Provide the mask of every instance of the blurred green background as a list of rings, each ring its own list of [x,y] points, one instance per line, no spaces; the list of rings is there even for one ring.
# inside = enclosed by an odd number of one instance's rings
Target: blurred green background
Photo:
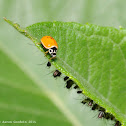
[[[29,126],[33,125],[38,126],[51,126],[55,125],[64,126],[69,126],[73,125],[78,126],[111,126],[113,122],[102,119],[101,120],[97,118],[98,112],[92,112],[90,108],[80,103],[82,99],[83,101],[83,96],[77,94],[74,89],[68,90],[65,88],[65,84],[63,80],[64,74],[61,78],[55,79],[51,76],[55,68],[48,69],[46,66],[47,59],[44,56],[34,45],[29,45],[33,42],[27,38],[19,33],[6,23],[2,18],[5,17],[20,24],[23,28],[29,25],[37,22],[48,21],[60,21],[77,22],[85,24],[86,22],[104,26],[110,26],[118,28],[120,25],[125,28],[126,26],[126,18],[125,14],[126,10],[126,0],[61,0],[0,0],[0,125],[3,126],[14,125],[23,126]],[[27,121],[27,123],[12,123],[12,121]],[[6,124],[1,121],[11,121]],[[41,63],[43,65],[37,65]]]

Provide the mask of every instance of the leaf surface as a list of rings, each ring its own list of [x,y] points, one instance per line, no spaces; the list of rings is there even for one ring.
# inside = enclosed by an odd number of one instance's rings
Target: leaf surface
[[[46,94],[39,88],[38,87],[32,79],[25,73],[14,63],[12,59],[10,59],[1,49],[0,51],[0,60],[1,58],[0,65],[0,90],[1,88],[0,94],[1,98],[0,103],[0,110],[1,116],[0,123],[1,125],[16,126],[30,126],[35,125],[39,126],[44,125],[48,126],[52,125],[58,125],[65,126],[63,125],[71,126],[72,124],[66,118],[50,100]],[[6,121],[11,121],[9,122]]]
[[[103,27],[95,25],[89,24],[82,25],[77,23],[70,22],[45,22],[37,23],[22,29],[18,24],[13,24],[11,21],[4,19],[13,26],[20,32],[31,39],[40,50],[44,52],[41,46],[36,43],[40,41],[41,37],[47,35],[52,36],[57,42],[59,47],[57,54],[57,59],[53,63],[55,67],[75,81],[83,91],[84,94],[92,99],[101,106],[105,108],[107,112],[112,113],[122,124],[126,125],[126,108],[125,110],[126,103],[125,99],[126,99],[126,54],[126,33],[125,29],[117,29],[110,27]]]

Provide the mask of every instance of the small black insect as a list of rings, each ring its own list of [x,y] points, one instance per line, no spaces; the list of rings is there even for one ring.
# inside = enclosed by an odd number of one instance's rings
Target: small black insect
[[[105,117],[108,121],[108,119],[114,120],[115,117],[111,114],[107,112],[105,112],[104,119]]]
[[[98,115],[98,118],[103,118],[105,114],[104,111],[100,111]]]
[[[101,111],[105,112],[105,109],[103,107],[99,107],[98,110]]]
[[[121,123],[118,121],[117,120],[114,126],[121,126]]]
[[[96,104],[94,104],[92,108],[92,110],[94,110],[98,109],[98,105]]]
[[[51,63],[49,61],[47,64],[47,67],[50,67],[51,65]]]
[[[64,81],[68,80],[69,78],[70,77],[66,76],[64,77]]]
[[[110,119],[111,118],[111,114],[106,112],[104,116],[106,119]]]
[[[83,92],[81,91],[77,91],[78,94],[81,94]]]
[[[60,77],[61,76],[61,72],[59,70],[55,70],[54,74],[53,72],[53,77],[55,78],[59,76]]]
[[[86,104],[87,102],[89,106],[92,106],[93,104],[93,100],[89,99],[91,98],[87,98],[85,99],[80,103]]]
[[[71,88],[74,83],[72,80],[68,80],[66,83],[66,88],[69,89]]]
[[[93,104],[93,100],[90,100],[88,104],[90,106],[94,105]]]
[[[84,98],[84,100],[80,102],[83,104],[86,104],[87,102],[85,100]]]
[[[113,120],[116,118],[111,114],[110,119]]]
[[[80,103],[86,104],[87,103],[89,99],[87,98],[85,99]]]
[[[80,87],[77,85],[73,87],[75,88],[73,89],[76,89]]]

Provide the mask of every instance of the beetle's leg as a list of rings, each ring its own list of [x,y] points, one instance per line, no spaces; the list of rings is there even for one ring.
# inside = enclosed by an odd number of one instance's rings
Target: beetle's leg
[[[45,53],[45,57],[49,51],[48,49]]]
[[[53,59],[57,58],[56,57],[52,57],[48,60],[51,61]]]
[[[40,42],[38,43],[36,43],[40,45],[42,43]]]

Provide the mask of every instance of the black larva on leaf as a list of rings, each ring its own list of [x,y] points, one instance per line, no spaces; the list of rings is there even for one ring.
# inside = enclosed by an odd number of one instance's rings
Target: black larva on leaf
[[[69,78],[70,77],[66,76],[64,77],[64,81],[68,80]]]
[[[79,88],[79,86],[77,85],[75,85],[74,88],[75,89]]]
[[[88,106],[92,106],[92,110],[97,110],[95,109],[99,110],[98,118],[102,118],[114,120],[115,118],[112,114],[105,112],[105,109],[101,107],[97,104],[93,104],[93,100],[89,99],[91,98],[87,98],[85,99],[80,103],[84,104],[88,104]],[[69,89],[73,86],[74,82],[73,80],[69,79],[68,75],[67,77],[66,75],[64,78],[64,81],[66,81],[66,88]],[[54,71],[53,76],[54,78],[59,77],[61,76],[61,72],[59,70],[55,70],[55,73]],[[117,120],[114,126],[121,126],[121,123],[118,121]],[[82,93],[82,90],[78,90],[77,93],[80,94]],[[49,63],[48,61],[47,66],[50,67],[51,65],[50,61]],[[74,88],[75,89],[79,88],[79,86],[77,85],[75,85]]]
[[[51,65],[51,63],[49,61],[47,64],[47,67],[50,67]]]
[[[78,94],[81,94],[83,92],[81,91],[77,91]]]
[[[80,103],[84,104],[88,104],[88,106],[92,106],[91,110],[92,109],[93,110],[97,110],[95,109],[99,110],[98,118],[102,118],[109,119],[113,120],[115,118],[112,114],[105,112],[105,109],[101,107],[97,104],[93,104],[93,100],[89,99],[91,98],[87,98],[85,99]],[[68,75],[67,77],[66,75],[64,78],[64,81],[66,81],[66,88],[69,89],[73,86],[74,82],[73,80],[69,79]],[[53,73],[54,78],[55,77],[59,77],[58,76],[60,77],[61,76],[61,72],[57,70]],[[114,126],[121,126],[121,123],[118,121],[117,120]],[[82,93],[82,90],[78,90],[77,93],[80,94]],[[75,89],[79,88],[79,86],[77,85],[75,85],[74,88]],[[48,61],[47,66],[50,66],[52,64],[49,62]]]
[[[98,107],[98,104],[94,104],[92,108],[92,110],[94,110],[98,109],[99,105]]]
[[[118,121],[117,120],[114,126],[121,126],[121,123]]]
[[[93,100],[89,99],[91,98],[87,98],[85,99],[80,103],[86,104],[87,102],[89,106],[92,106],[93,104]]]
[[[61,72],[59,70],[55,70],[55,73],[54,71],[53,76],[54,78],[59,77],[61,76]]]
[[[105,109],[103,107],[99,107],[98,110],[101,111],[105,112]]]
[[[94,105],[93,104],[93,100],[90,100],[88,104],[90,106]]]
[[[72,80],[68,80],[66,83],[66,88],[69,89],[71,88],[74,83]]]
[[[106,112],[104,117],[107,119],[110,119],[110,115],[111,117],[110,113],[108,113]]]
[[[85,104],[88,103],[84,100],[80,102],[83,104]]]
[[[103,118],[105,114],[104,111],[100,111],[98,115],[98,118]]]
[[[80,103],[85,104],[87,103],[87,99],[85,99]]]
[[[116,118],[111,114],[110,119],[113,120]]]
[[[107,112],[105,112],[105,117],[104,115],[105,119],[109,119],[114,120],[115,117],[111,114]]]

